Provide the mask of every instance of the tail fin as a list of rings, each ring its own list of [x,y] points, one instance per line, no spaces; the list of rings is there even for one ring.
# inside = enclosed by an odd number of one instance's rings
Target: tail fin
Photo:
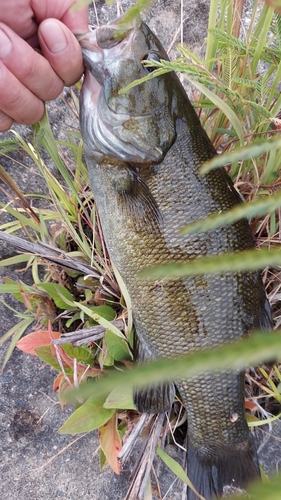
[[[199,453],[191,443],[188,444],[187,459],[187,475],[195,488],[201,496],[208,500],[214,499],[222,496],[224,487],[232,487],[242,489],[246,487],[249,482],[260,477],[260,471],[255,446],[252,435],[244,442],[227,447],[225,446],[220,450],[216,450],[213,456],[209,453],[207,457]],[[187,500],[198,500],[199,497],[188,487],[187,496]]]

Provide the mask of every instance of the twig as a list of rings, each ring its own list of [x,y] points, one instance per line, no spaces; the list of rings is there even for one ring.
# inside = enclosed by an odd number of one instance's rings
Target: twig
[[[159,438],[161,434],[164,420],[166,415],[163,413],[150,417],[150,424],[148,432],[144,440],[141,452],[130,479],[131,479],[131,485],[124,500],[130,500],[143,499],[147,482],[150,474],[155,454],[155,449]],[[144,418],[142,422],[146,422]]]
[[[42,242],[32,243],[22,238],[8,234],[4,231],[0,231],[0,240],[7,242],[10,245],[16,248],[20,252],[27,252],[60,265],[80,272],[86,275],[90,275],[100,279],[101,274],[96,271],[88,264],[80,259],[74,259],[65,252],[51,245]]]
[[[83,344],[96,341],[103,338],[105,333],[105,328],[99,325],[86,329],[80,329],[75,331],[62,334],[60,338],[52,340],[52,344],[57,345],[61,345],[71,343],[75,346],[83,345]],[[116,328],[122,329],[124,326],[123,320],[115,320],[111,322]]]

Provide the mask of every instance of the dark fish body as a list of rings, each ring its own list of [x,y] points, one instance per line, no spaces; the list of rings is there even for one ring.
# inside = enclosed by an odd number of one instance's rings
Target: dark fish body
[[[87,70],[81,96],[81,128],[91,183],[110,257],[118,269],[126,285],[132,301],[139,361],[173,357],[204,348],[218,346],[248,335],[255,328],[270,329],[271,318],[260,274],[255,272],[225,273],[152,283],[139,280],[137,273],[150,266],[171,261],[186,261],[202,256],[245,250],[254,246],[247,220],[241,220],[231,225],[195,235],[179,236],[179,229],[185,224],[232,207],[241,201],[224,169],[213,171],[202,177],[198,166],[215,155],[215,151],[181,85],[175,73],[168,73],[143,83],[121,95],[117,92],[131,82],[149,73],[142,63],[144,59],[154,58],[167,59],[167,55],[158,40],[145,24],[138,22],[119,38],[115,37],[119,20],[82,37],[80,41]],[[255,449],[245,418],[244,401],[244,373],[232,372],[206,374],[192,379],[175,381],[188,414],[188,432],[187,473],[196,488],[207,500],[222,494],[223,487],[229,485],[244,487],[249,480],[259,477],[259,468]],[[171,383],[136,392],[135,401],[139,410],[145,412],[163,412],[170,408],[174,397],[174,388]],[[194,500],[198,497],[189,489],[188,500]]]

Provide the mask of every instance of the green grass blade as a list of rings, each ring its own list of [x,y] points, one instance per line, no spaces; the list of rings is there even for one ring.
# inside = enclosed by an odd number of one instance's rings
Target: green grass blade
[[[231,224],[234,222],[243,218],[247,218],[249,219],[256,216],[263,216],[281,207],[281,192],[279,192],[274,195],[270,196],[266,199],[255,199],[247,203],[237,205],[231,210],[217,214],[213,214],[206,218],[187,225],[180,230],[179,234],[183,235],[206,231]]]
[[[35,135],[40,135],[42,145],[56,165],[61,174],[68,185],[72,193],[78,198],[78,194],[74,186],[73,182],[67,169],[60,157],[57,143],[53,134],[49,121],[48,116],[46,111],[43,117],[37,124],[36,123],[33,127]]]
[[[171,471],[186,484],[195,492],[198,497],[198,500],[205,500],[196,490],[183,469],[179,463],[170,456],[162,449],[158,446],[156,448],[156,452],[158,455]]]
[[[6,352],[4,358],[1,368],[1,370],[3,370],[7,363],[15,347],[16,343],[21,337],[25,331],[31,324],[34,320],[33,316],[28,318],[26,318],[21,321],[6,333],[5,338],[6,339],[12,337],[12,339]]]
[[[185,77],[190,83],[192,85],[193,85],[213,103],[215,107],[217,107],[223,112],[230,122],[235,130],[239,139],[241,145],[244,145],[244,134],[243,129],[241,123],[239,119],[235,113],[225,101],[208,88],[202,84],[191,78],[186,74]]]
[[[237,161],[254,158],[271,151],[281,148],[281,138],[272,140],[259,142],[239,148],[233,150],[227,153],[221,154],[216,156],[210,160],[206,162],[201,166],[200,171],[203,174],[205,174],[216,168],[223,166],[229,163],[233,163]]]
[[[107,330],[109,330],[114,334],[124,340],[126,340],[126,339],[123,333],[115,326],[109,321],[87,307],[82,304],[77,302],[72,302],[76,305],[75,306],[82,310],[82,311]]]
[[[20,254],[6,259],[0,260],[0,267],[4,267],[17,264],[24,262],[26,262],[30,260],[30,254]]]
[[[217,19],[218,5],[218,0],[211,0],[210,5],[209,14],[208,27],[208,31],[206,47],[206,52],[205,57],[206,61],[206,66],[209,72],[212,72],[214,64],[214,58],[216,54],[217,48],[217,41],[214,37],[210,30],[216,26]],[[220,7],[223,9],[223,6]]]
[[[254,249],[238,253],[227,253],[216,256],[211,256],[198,258],[185,262],[172,262],[145,269],[139,273],[139,277],[147,280],[164,279],[172,280],[178,278],[226,272],[234,272],[253,271],[262,269],[269,265],[272,266],[281,266],[281,248],[269,250],[258,250]]]
[[[240,340],[229,345],[225,345],[215,349],[208,349],[196,352],[174,359],[164,360],[160,360],[137,366],[129,371],[121,372],[115,372],[103,379],[97,380],[93,383],[89,382],[80,386],[80,388],[73,392],[70,398],[74,400],[78,397],[86,398],[95,394],[104,394],[106,397],[116,386],[120,386],[127,390],[134,387],[144,387],[151,384],[179,379],[183,377],[188,378],[199,375],[205,372],[213,372],[229,370],[242,370],[249,366],[256,366],[262,362],[268,362],[281,357],[281,347],[280,332],[275,332],[269,335],[262,332],[256,332],[249,338]]]

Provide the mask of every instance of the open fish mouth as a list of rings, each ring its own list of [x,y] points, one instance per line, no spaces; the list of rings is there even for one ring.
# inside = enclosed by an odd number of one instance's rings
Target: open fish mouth
[[[109,56],[108,52],[114,47],[118,47],[120,52],[115,55],[123,58],[126,47],[130,47],[134,42],[133,40],[136,30],[140,29],[141,23],[140,17],[129,24],[122,23],[122,18],[119,18],[119,23],[117,19],[106,25],[99,27],[92,31],[82,34],[76,35],[81,47],[84,61],[85,67],[89,69],[97,81],[101,80],[101,86],[105,76],[102,70],[102,64]]]
[[[173,117],[169,116],[165,100],[164,80],[154,79],[132,88],[121,95],[119,91],[134,81],[147,75],[148,71],[143,65],[143,61],[149,52],[150,48],[147,36],[143,32],[143,23],[139,18],[125,25],[122,18],[82,35],[77,35],[82,51],[85,67],[85,77],[80,99],[82,110],[81,115],[81,128],[85,143],[95,155],[108,156],[129,162],[140,163],[159,163],[163,158],[175,139],[175,126]],[[159,57],[168,58],[159,43],[159,48],[155,46],[154,51],[159,51]]]

